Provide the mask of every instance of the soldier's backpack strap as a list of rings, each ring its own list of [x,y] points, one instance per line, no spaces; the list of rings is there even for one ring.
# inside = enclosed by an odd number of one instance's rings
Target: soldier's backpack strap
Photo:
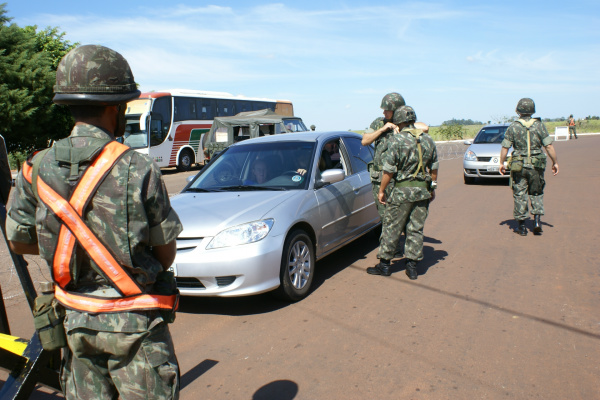
[[[417,168],[415,172],[412,176],[413,180],[416,177],[420,169],[423,173],[424,176],[426,174],[425,169],[423,164],[422,151],[420,136],[423,134],[423,131],[419,129],[405,129],[414,137],[415,137],[417,144],[419,156],[419,163]]]
[[[531,118],[531,119],[527,121],[521,118],[516,121],[520,123],[526,128],[527,132],[527,158],[526,162],[527,164],[531,164],[531,160],[530,133],[530,129],[533,124],[540,119],[536,118]]]
[[[42,160],[47,153],[50,149],[51,148],[48,148],[43,150],[38,153],[36,158],[33,160],[32,165],[32,190],[36,199],[39,200],[39,198],[37,186],[37,180],[39,172],[39,170]]]

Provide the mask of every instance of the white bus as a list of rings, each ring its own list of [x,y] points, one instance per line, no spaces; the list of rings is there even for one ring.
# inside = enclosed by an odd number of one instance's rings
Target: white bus
[[[204,163],[204,153],[201,145],[203,136],[211,127],[214,117],[235,115],[240,112],[270,109],[280,115],[293,116],[293,106],[291,101],[236,96],[226,93],[175,89],[156,92],[142,93],[140,97],[128,103],[126,113],[126,129],[123,142],[138,151],[147,154],[161,167],[176,167],[181,171],[188,171],[194,163]]]

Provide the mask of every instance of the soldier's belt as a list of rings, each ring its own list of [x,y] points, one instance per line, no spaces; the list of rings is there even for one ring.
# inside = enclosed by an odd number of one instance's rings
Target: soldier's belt
[[[395,183],[395,187],[420,187],[428,189],[429,187],[429,183],[425,181],[411,180],[413,181],[405,181],[397,182]]]

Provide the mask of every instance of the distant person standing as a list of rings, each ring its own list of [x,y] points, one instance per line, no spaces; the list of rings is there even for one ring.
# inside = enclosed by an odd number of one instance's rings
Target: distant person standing
[[[578,138],[576,132],[576,128],[575,121],[572,114],[571,114],[568,121],[569,131],[569,137],[571,140],[573,135],[574,135],[576,140]]]
[[[417,264],[423,257],[423,232],[425,221],[428,215],[429,204],[435,197],[435,190],[437,186],[438,166],[437,152],[435,143],[429,135],[415,127],[416,115],[412,107],[402,106],[394,112],[393,121],[400,131],[389,139],[388,146],[383,156],[383,173],[377,201],[385,206],[382,231],[378,256],[380,261],[376,266],[367,268],[367,274],[389,276],[391,259],[395,256],[396,246],[403,231],[406,235],[406,242],[404,252],[406,259],[406,274],[412,281],[418,278]]]
[[[519,225],[514,232],[522,236],[527,236],[526,222],[528,209],[528,201],[531,201],[531,213],[534,217],[534,227],[533,231],[535,235],[541,235],[542,229],[540,218],[544,215],[543,194],[545,185],[544,174],[546,163],[546,155],[542,150],[543,146],[552,161],[552,170],[556,176],[559,171],[556,153],[552,144],[553,140],[546,128],[539,118],[531,118],[535,111],[535,105],[533,100],[529,98],[521,98],[517,104],[516,111],[520,118],[508,127],[502,145],[500,160],[500,173],[505,174],[504,164],[509,148],[513,147],[511,170],[514,201],[514,209],[513,214]]]

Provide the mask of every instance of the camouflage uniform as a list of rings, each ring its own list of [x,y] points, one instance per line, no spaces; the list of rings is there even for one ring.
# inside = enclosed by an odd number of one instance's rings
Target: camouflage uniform
[[[383,226],[378,257],[383,260],[389,260],[393,258],[397,242],[402,232],[405,231],[406,237],[404,255],[407,259],[418,261],[423,260],[423,230],[425,221],[428,215],[428,207],[431,194],[427,185],[431,180],[429,173],[424,174],[421,169],[413,179],[413,174],[417,171],[419,163],[419,153],[417,145],[417,140],[410,132],[411,128],[404,128],[399,134],[393,135],[388,144],[388,148],[383,157],[383,171],[393,174],[395,182],[387,199],[387,204],[383,221]],[[435,141],[427,134],[423,133],[420,137],[422,152],[423,165],[426,171],[437,170],[439,165]],[[414,187],[414,185],[421,185],[421,187]]]
[[[179,370],[168,326],[159,311],[93,313],[68,310],[65,323],[68,345],[64,350],[61,384],[66,398],[102,398],[145,399],[150,398],[165,399],[178,398],[179,384]],[[160,170],[148,156],[130,150],[122,156],[99,186],[82,216],[85,222],[137,282],[145,293],[157,293],[156,276],[164,269],[152,253],[151,247],[171,243],[183,228],[176,213],[172,210]],[[91,159],[112,138],[108,133],[93,125],[77,124],[69,137],[58,142],[44,155],[39,170],[39,176],[64,198],[68,199]],[[61,222],[45,204],[36,198],[29,183],[20,172],[7,218],[7,235],[9,240],[30,244],[38,242],[40,256],[47,261],[51,269]],[[99,272],[99,268],[78,245],[71,261],[73,278],[66,290],[101,297],[118,297],[118,293]],[[69,152],[70,166],[65,159],[65,150]]]
[[[385,206],[378,201],[378,194],[381,182],[383,162],[382,160],[384,152],[387,146],[388,138],[393,133],[385,132],[378,137],[373,143],[375,153],[372,162],[369,167],[373,194],[382,222],[385,210]],[[382,128],[385,124],[383,117],[379,117],[371,123],[369,131],[376,131]]]
[[[577,136],[575,122],[573,116],[571,115],[568,121],[569,139],[572,139],[573,134],[574,135],[576,140],[578,138]]]
[[[532,163],[527,163],[526,159],[528,154],[527,145],[527,128],[517,121],[511,124],[507,130],[503,141],[502,142],[502,147],[509,149],[512,145],[513,149],[512,157],[524,157],[523,167],[520,172],[511,172],[512,176],[512,185],[514,201],[514,209],[513,213],[514,217],[517,221],[522,221],[527,218],[528,206],[528,199],[531,203],[531,215],[544,215],[543,198],[543,192],[545,184],[544,175],[544,171],[545,167],[536,169]],[[543,153],[542,148],[553,143],[553,139],[549,134],[544,124],[537,118],[530,128],[530,153],[533,158],[538,158],[543,159],[545,164],[546,155]],[[530,121],[532,117],[524,117],[523,121]]]

